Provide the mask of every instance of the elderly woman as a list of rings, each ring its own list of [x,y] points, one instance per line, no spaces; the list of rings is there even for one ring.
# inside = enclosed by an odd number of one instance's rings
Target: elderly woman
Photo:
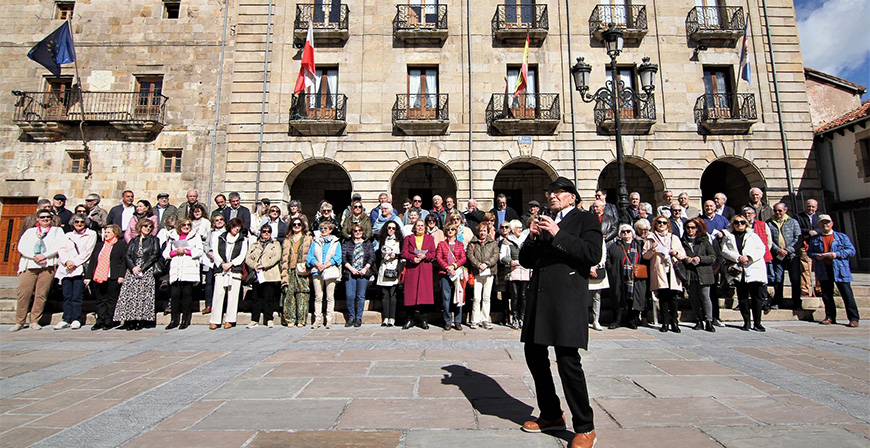
[[[372,230],[371,221],[368,215],[366,214],[361,201],[355,199],[350,206],[351,210],[350,214],[344,218],[342,222],[341,235],[346,240],[354,237],[352,234],[352,229],[354,225],[359,225],[363,230],[363,238],[368,241],[372,235]]]
[[[59,264],[55,277],[60,279],[63,295],[63,313],[62,320],[53,328],[57,330],[69,327],[76,330],[81,327],[80,319],[82,311],[82,304],[84,291],[85,265],[90,258],[97,239],[96,233],[86,227],[87,223],[87,218],[85,214],[75,214],[71,220],[73,230],[65,234],[58,250],[58,258]]]
[[[709,332],[715,332],[715,328],[712,323],[712,304],[710,296],[710,289],[714,282],[712,266],[716,260],[717,256],[707,234],[707,227],[703,219],[696,217],[685,223],[682,244],[687,257],[682,260],[687,270],[687,282],[686,287],[697,322],[693,330],[705,330]]]
[[[329,221],[324,220],[319,223],[319,236],[315,238],[310,247],[306,260],[308,266],[311,270],[312,281],[315,293],[314,320],[311,329],[318,328],[324,323],[323,316],[323,307],[324,295],[326,300],[325,328],[329,329],[334,320],[334,307],[335,303],[334,294],[336,284],[339,280],[341,275],[340,269],[342,253],[338,237],[333,235],[334,225]]]
[[[348,318],[344,327],[360,327],[362,323],[366,289],[373,274],[373,268],[375,261],[375,255],[372,242],[364,238],[364,228],[358,224],[353,224],[351,231],[352,238],[345,241],[342,246],[342,255],[344,271],[343,276],[345,286]]]
[[[301,219],[305,226],[305,230],[309,228],[309,223],[307,218],[302,212],[302,206],[300,200],[291,200],[288,205],[288,215],[284,219],[286,223],[291,223],[294,218],[298,218]]]
[[[642,308],[638,309],[640,318],[638,326],[648,326],[648,315],[650,310],[655,310],[651,299],[652,297],[649,285],[650,261],[642,257],[638,264],[645,265],[647,273],[647,278],[636,278],[634,287],[640,291],[640,295],[642,302]],[[634,222],[633,227],[635,235],[635,239],[638,243],[638,250],[642,255],[646,247],[645,244],[646,240],[650,233],[651,225],[647,219],[639,219]]]
[[[681,241],[671,233],[669,219],[660,215],[653,219],[654,229],[646,239],[645,246],[644,258],[650,260],[650,268],[649,272],[651,287],[659,301],[662,321],[661,332],[672,331],[679,334],[677,296],[682,290],[682,283],[676,273],[676,264],[686,257]]]
[[[402,224],[401,219],[393,213],[393,209],[391,204],[387,202],[380,204],[377,209],[378,213],[372,225],[373,236],[376,238],[374,249],[378,251],[379,245],[379,237],[383,228],[383,226],[389,222],[396,222],[400,227]]]
[[[280,243],[283,243],[287,232],[287,224],[281,217],[281,211],[279,207],[275,205],[271,205],[268,210],[267,215],[260,224],[260,228],[265,225],[269,225],[271,228],[271,238],[276,240]]]
[[[264,324],[269,328],[273,328],[274,307],[276,300],[280,293],[281,272],[280,263],[282,255],[281,244],[272,237],[273,227],[266,222],[259,228],[259,235],[256,241],[250,244],[246,259],[248,269],[257,273],[257,280],[253,285],[254,294],[253,299],[251,321],[246,328],[253,328],[258,326],[262,313]]]
[[[339,224],[333,214],[333,205],[326,201],[322,201],[319,212],[311,224],[311,234],[316,238],[320,237],[321,235],[320,227],[321,223],[328,222],[331,226],[330,235],[335,234],[337,237],[339,233],[338,228]]]
[[[119,329],[130,330],[138,330],[144,327],[144,321],[155,321],[155,289],[154,266],[161,258],[161,250],[159,240],[151,234],[155,225],[151,220],[144,219],[137,222],[135,230],[137,234],[127,245],[126,262],[127,271],[124,278],[112,321],[125,321]]]
[[[169,232],[169,238],[163,250],[163,258],[170,260],[169,269],[170,294],[174,304],[172,311],[170,323],[165,327],[166,331],[177,327],[181,330],[185,329],[190,325],[193,305],[193,294],[194,286],[200,282],[201,265],[200,260],[203,254],[202,243],[202,238],[196,234],[191,219],[185,218],[177,222],[176,229]]]
[[[444,233],[438,226],[439,222],[439,218],[433,213],[431,213],[426,216],[425,222],[426,224],[426,233],[432,236],[435,242],[436,247],[442,241],[444,241],[445,237]]]
[[[378,238],[379,245],[377,251],[379,269],[378,270],[377,285],[381,287],[383,299],[383,320],[381,326],[390,327],[395,326],[396,305],[397,299],[396,294],[398,287],[400,274],[403,268],[403,263],[400,255],[402,250],[403,238],[401,222],[396,220],[391,220],[384,225]]]
[[[283,309],[281,319],[281,325],[302,327],[306,324],[307,320],[310,295],[309,282],[310,271],[305,261],[313,239],[305,231],[307,227],[304,220],[298,216],[290,219],[290,233],[285,239],[283,246],[281,281],[283,288]]]
[[[721,243],[721,252],[723,259],[723,263],[727,278],[734,282],[741,314],[744,320],[743,331],[755,330],[763,333],[766,329],[761,325],[763,292],[767,276],[764,259],[765,245],[759,236],[748,229],[748,220],[742,215],[735,215],[732,219],[730,225],[730,233],[726,231]],[[750,328],[750,307],[754,325]]]
[[[426,307],[434,304],[433,270],[432,265],[435,259],[435,252],[436,248],[433,237],[426,233],[424,221],[419,219],[414,222],[414,233],[405,237],[401,254],[405,262],[404,293],[405,291],[404,304],[409,318],[402,329],[410,329],[416,321],[422,329],[430,328],[422,311]]]
[[[212,248],[213,244],[220,235],[226,232],[225,218],[219,213],[212,216],[211,221],[211,228],[204,242],[203,250],[204,254],[201,258],[201,262],[204,281],[204,290],[205,308],[201,314],[210,314],[212,310],[212,306],[214,294],[214,283],[216,271],[220,267],[215,264],[214,252]]]
[[[126,259],[127,245],[122,237],[123,233],[119,226],[113,224],[106,227],[102,230],[102,240],[96,242],[89,261],[83,282],[92,292],[96,300],[96,321],[90,330],[94,331],[102,329],[107,330],[118,326],[113,319],[116,305],[123,281],[126,269]]]
[[[238,218],[233,218],[226,225],[227,230],[213,238],[211,250],[214,258],[215,272],[215,282],[213,302],[209,326],[211,330],[217,329],[223,321],[224,328],[230,328],[236,325],[239,298],[242,289],[241,282],[244,261],[247,254],[248,245],[244,233],[244,222]],[[226,317],[224,321],[223,309],[226,300]]]
[[[525,298],[526,291],[530,277],[530,271],[519,264],[519,252],[528,235],[528,231],[524,231],[524,226],[520,220],[512,220],[508,223],[509,233],[503,238],[500,253],[500,260],[505,268],[505,279],[508,283],[507,288],[509,297],[510,325],[512,329],[520,329],[524,318]]]
[[[444,330],[448,331],[452,328],[461,331],[462,308],[465,302],[465,285],[467,281],[467,271],[464,266],[466,259],[466,253],[463,243],[456,238],[459,226],[451,222],[446,225],[444,229],[447,238],[438,244],[436,251],[436,259],[439,270],[442,298],[444,325]]]
[[[128,223],[125,235],[125,241],[129,244],[130,240],[138,235],[136,228],[138,221],[145,219],[150,220],[153,224],[153,229],[151,235],[156,236],[159,229],[157,216],[153,212],[152,206],[148,200],[141,200],[136,203],[135,210]]]
[[[620,327],[624,315],[629,314],[629,328],[636,329],[640,320],[640,314],[644,309],[646,301],[646,287],[648,268],[642,257],[643,249],[643,241],[635,238],[635,232],[630,224],[621,224],[618,231],[618,237],[608,249],[606,266],[609,278],[611,303],[615,316],[608,328],[613,329]]]
[[[494,279],[497,274],[497,266],[499,251],[498,245],[492,237],[492,224],[483,221],[477,228],[478,235],[467,245],[466,254],[470,269],[474,276],[474,299],[469,328],[477,326],[487,329],[492,329],[489,323],[490,315],[490,301]]]

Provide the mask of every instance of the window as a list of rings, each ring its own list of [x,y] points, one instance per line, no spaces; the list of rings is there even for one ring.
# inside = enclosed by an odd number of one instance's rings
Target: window
[[[603,5],[601,18],[606,27],[608,23],[613,23],[619,27],[625,27],[627,22],[627,15],[626,0],[602,0],[601,3]]]
[[[163,18],[168,19],[178,19],[180,12],[180,0],[164,0],[164,11]]]
[[[437,22],[437,8],[438,0],[409,0],[410,13],[408,20],[409,25],[419,25],[423,24],[428,25],[435,25]]]
[[[730,72],[730,68],[720,67],[704,67],[703,77],[705,89],[706,105],[709,114],[709,118],[732,118],[732,113],[731,109],[732,101],[731,97],[733,90],[732,77]]]
[[[57,78],[47,78],[46,82],[44,102],[44,111],[46,118],[53,118],[58,119],[66,116],[68,108],[71,104],[71,97],[73,82],[72,77],[61,77]]]
[[[338,69],[335,67],[331,68],[317,68],[315,73],[316,77],[316,81],[317,92],[309,98],[309,107],[320,109],[333,109],[333,116],[336,105],[337,83]]]
[[[718,27],[720,23],[719,16],[719,8],[720,4],[719,0],[695,0],[696,7],[699,7],[697,11],[698,24],[703,27],[714,28]]]
[[[628,88],[635,91],[635,84],[634,67],[617,67],[616,82],[622,82],[625,88]],[[618,97],[620,102],[619,106],[620,110],[620,118],[635,118],[636,114],[634,99],[630,97],[624,98]],[[613,81],[613,72],[607,68],[606,75],[608,81]],[[612,113],[608,108],[608,114],[611,119],[612,117]]]
[[[408,92],[409,96],[408,101],[409,108],[408,115],[408,119],[422,119],[433,118],[437,115],[438,101],[438,68],[408,68]]]
[[[163,100],[162,91],[163,79],[162,75],[149,75],[149,76],[136,77],[138,97],[135,111],[137,118],[148,119],[155,119],[159,118]]]
[[[505,24],[509,27],[527,27],[534,23],[535,13],[534,0],[505,0]]]
[[[519,65],[512,67],[508,67],[507,73],[508,79],[506,89],[510,103],[510,107],[513,118],[535,118],[535,113],[537,94],[537,68],[529,65],[528,70],[528,84],[523,92],[515,97],[513,97],[517,83],[521,68]]]
[[[857,163],[859,170],[859,176],[866,182],[870,182],[870,138],[863,138],[856,142]]]
[[[64,20],[71,20],[74,11],[75,1],[63,1],[61,2],[56,2],[56,10],[55,19]]]
[[[87,173],[88,164],[84,153],[77,153],[69,152],[69,160],[68,173]]]
[[[162,171],[165,173],[181,173],[182,153],[181,149],[166,149],[161,151],[162,155]]]
[[[313,17],[313,22],[316,24],[337,24],[341,22],[341,0],[314,0]]]

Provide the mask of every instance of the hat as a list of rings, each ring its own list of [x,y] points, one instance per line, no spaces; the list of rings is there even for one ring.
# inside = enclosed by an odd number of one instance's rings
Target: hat
[[[825,221],[832,222],[832,219],[830,215],[826,214],[820,214],[818,220],[819,224],[820,223]]]
[[[560,176],[554,181],[545,188],[544,190],[548,192],[558,189],[561,189],[565,191],[575,195],[579,201],[580,197],[573,182],[566,178]]]
[[[266,198],[263,198],[259,201],[262,202],[264,204],[270,205],[271,204],[270,199]]]
[[[360,194],[358,193],[354,193],[352,196],[352,200],[361,200],[362,198]]]
[[[540,208],[540,204],[539,202],[535,200],[531,200],[530,202],[529,200],[528,206],[532,206]]]
[[[169,196],[169,194],[167,193],[159,193],[157,196],[158,199],[163,198],[168,198]]]
[[[61,194],[57,194],[52,198],[55,200],[67,201],[67,197],[65,195]]]

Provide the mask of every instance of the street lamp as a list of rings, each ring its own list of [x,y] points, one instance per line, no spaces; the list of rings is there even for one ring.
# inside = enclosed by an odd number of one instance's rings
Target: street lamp
[[[611,23],[603,35],[606,50],[611,59],[610,63],[611,79],[605,82],[605,86],[600,88],[593,94],[589,93],[589,76],[592,70],[591,65],[585,63],[583,57],[578,57],[577,62],[571,69],[572,75],[576,88],[584,102],[601,102],[609,105],[614,119],[616,143],[618,178],[618,206],[621,223],[631,223],[632,219],[629,213],[629,207],[621,129],[619,104],[638,102],[645,103],[652,96],[654,89],[654,76],[658,69],[657,65],[649,62],[649,57],[644,57],[641,64],[638,68],[643,92],[636,92],[625,84],[618,76],[617,59],[622,50],[624,42],[622,31]]]

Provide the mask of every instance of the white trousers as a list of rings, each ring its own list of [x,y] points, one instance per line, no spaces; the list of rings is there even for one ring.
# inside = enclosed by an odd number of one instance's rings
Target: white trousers
[[[490,321],[490,307],[492,290],[494,282],[494,276],[490,275],[483,277],[475,277],[474,292],[474,301],[472,309],[471,324],[477,324]]]
[[[325,325],[331,325],[334,321],[334,310],[335,302],[334,293],[337,279],[325,280],[319,275],[313,275],[312,280],[315,294],[314,315],[314,323],[317,324],[321,323],[323,309],[324,289],[326,294],[326,310]]]
[[[232,323],[236,323],[240,295],[242,288],[240,278],[222,279],[219,277],[226,277],[221,274],[215,275],[215,286],[212,305],[212,311],[209,323],[219,325],[222,323],[222,310],[226,298],[226,322]]]

